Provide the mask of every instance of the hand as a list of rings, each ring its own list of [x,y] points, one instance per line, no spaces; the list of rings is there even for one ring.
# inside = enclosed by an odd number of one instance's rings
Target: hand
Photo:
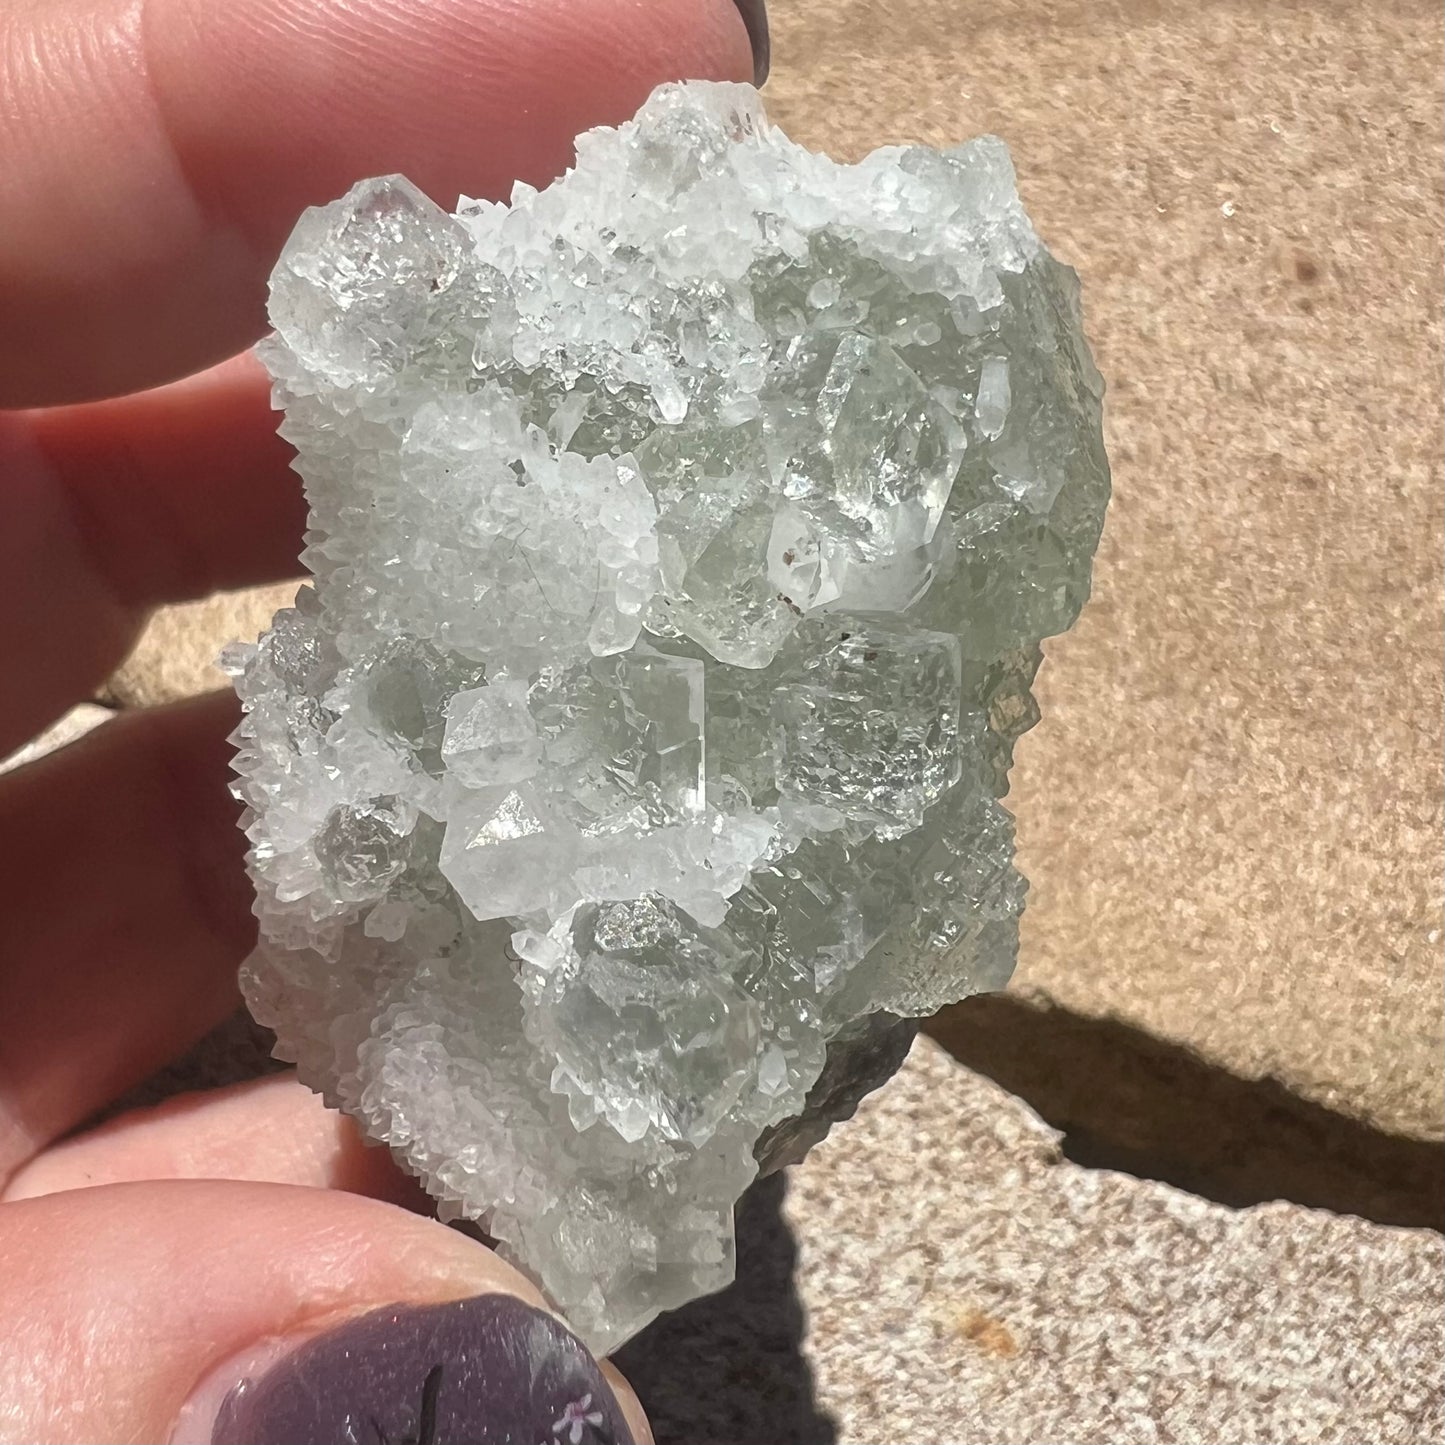
[[[359,177],[402,171],[444,203],[461,192],[504,197],[515,177],[542,184],[566,165],[576,131],[629,116],[656,82],[675,77],[748,78],[760,4],[717,0],[11,0],[0,13],[0,375],[0,555],[0,628],[7,683],[0,695],[0,757],[100,685],[156,604],[294,574],[304,512],[258,367],[237,353],[263,332],[265,275],[300,210],[340,195]],[[181,1100],[61,1138],[236,1007],[235,969],[252,936],[235,809],[227,791],[232,700],[216,697],[116,718],[80,742],[0,778],[0,1264],[7,1310],[0,1326],[0,1441],[470,1442],[648,1440],[637,1401],[545,1312],[534,1289],[478,1244],[414,1212],[415,1188],[287,1075]]]

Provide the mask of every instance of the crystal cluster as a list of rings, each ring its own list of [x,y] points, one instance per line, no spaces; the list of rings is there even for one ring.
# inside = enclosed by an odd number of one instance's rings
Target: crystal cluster
[[[793,1157],[898,1059],[909,1019],[1008,978],[1023,898],[1003,796],[1015,738],[1032,724],[1040,639],[1070,626],[1085,597],[1108,492],[1097,376],[1079,328],[1074,275],[1045,252],[1020,206],[1005,146],[986,138],[953,149],[887,148],[849,166],[799,148],[768,124],[750,87],[692,84],[660,88],[633,122],[581,136],[574,170],[542,192],[518,185],[509,205],[464,201],[450,217],[400,177],[371,181],[301,219],[271,280],[274,335],[263,347],[312,509],[305,561],[316,577],[259,643],[228,658],[247,712],[237,740],[262,938],[243,978],[251,1006],[307,1081],[393,1148],[453,1216],[474,1218],[600,1349],[732,1276],[731,1206],[764,1161]]]

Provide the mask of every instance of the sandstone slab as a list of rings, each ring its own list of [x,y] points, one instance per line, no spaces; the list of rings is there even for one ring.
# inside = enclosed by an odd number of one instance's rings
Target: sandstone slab
[[[1437,1140],[1445,1129],[1445,1016],[1442,1012],[1441,544],[1445,525],[1440,417],[1445,20],[1426,0],[1289,0],[1264,7],[1157,0],[1011,0],[962,12],[952,0],[915,0],[904,13],[863,0],[798,0],[776,8],[770,109],[793,135],[838,154],[863,153],[883,135],[932,142],[956,133],[997,132],[1013,149],[1026,204],[1081,274],[1101,370],[1116,494],[1096,567],[1094,599],[1074,633],[1049,645],[1038,691],[1045,722],[1020,747],[1014,781],[1022,866],[1032,884],[1015,984],[1083,1014],[1117,1017],[1250,1079],[1271,1076],[1303,1096],[1391,1131]]]
[[[920,1039],[898,1076],[792,1173],[785,1212],[798,1242],[797,1291],[809,1323],[803,1341],[820,1410],[836,1419],[838,1445],[984,1445],[1114,1442],[1327,1442],[1413,1445],[1445,1434],[1445,1401],[1438,1366],[1445,1344],[1445,1243],[1435,1231],[1397,1229],[1281,1203],[1234,1210],[1161,1185],[1065,1162],[1053,1131],[1013,1098]]]

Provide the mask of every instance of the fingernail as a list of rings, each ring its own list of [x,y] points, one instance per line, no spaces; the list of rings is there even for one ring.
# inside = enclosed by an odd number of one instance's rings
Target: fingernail
[[[390,1307],[368,1313],[305,1341],[230,1390],[222,1402],[210,1435],[211,1445],[494,1445],[635,1445],[634,1437],[593,1355],[555,1318],[513,1297],[497,1294],[437,1305]]]
[[[768,77],[770,61],[770,41],[767,15],[766,0],[735,0],[750,39],[754,60],[754,85],[761,87]]]

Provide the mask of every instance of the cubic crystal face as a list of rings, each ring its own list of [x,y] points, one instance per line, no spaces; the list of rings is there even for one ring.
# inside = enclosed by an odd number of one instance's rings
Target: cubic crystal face
[[[772,694],[775,769],[780,795],[833,807],[848,819],[872,825],[877,836],[892,837],[920,826],[926,808],[959,780],[961,771],[958,726],[962,687],[958,638],[948,634],[870,626],[844,634],[798,668],[799,680],[779,685]]]
[[[312,508],[305,560],[316,577],[259,643],[228,658],[247,712],[237,740],[262,938],[242,980],[251,1006],[307,1081],[393,1148],[453,1216],[476,1218],[600,1350],[732,1276],[731,1206],[759,1167],[804,1150],[902,1055],[908,1020],[1009,977],[1023,895],[1004,796],[1014,740],[1032,724],[1040,639],[1070,626],[1085,598],[1108,493],[1097,377],[1079,327],[1074,274],[1047,255],[1021,209],[1004,145],[986,138],[953,149],[887,148],[850,167],[804,151],[769,126],[750,87],[692,84],[660,88],[632,123],[580,137],[576,168],[541,193],[518,185],[509,206],[467,201],[450,217],[401,178],[368,181],[299,222],[272,279],[273,337],[262,345]]]

